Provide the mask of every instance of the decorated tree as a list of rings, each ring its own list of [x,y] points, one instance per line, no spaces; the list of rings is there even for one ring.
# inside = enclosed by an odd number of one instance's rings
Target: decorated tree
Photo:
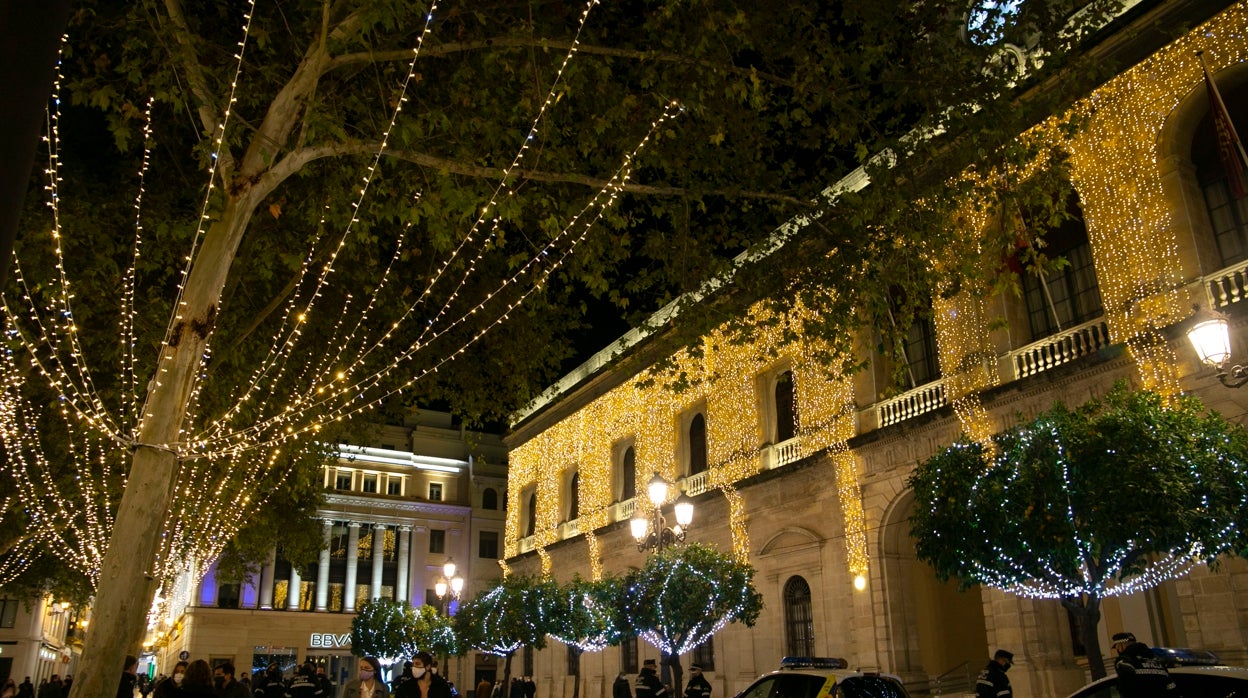
[[[617,622],[660,650],[663,662],[671,668],[675,695],[681,695],[683,676],[680,655],[692,651],[725,625],[736,621],[752,627],[763,607],[762,597],[752,583],[755,571],[752,566],[710,546],[695,543],[682,547],[670,547],[649,557],[644,567],[626,575],[618,600],[620,617]]]
[[[551,605],[546,614],[551,623],[550,637],[566,645],[577,658],[575,664],[573,698],[579,698],[580,678],[580,655],[587,651],[596,652],[620,642],[622,635],[616,612],[619,597],[623,588],[622,578],[608,576],[596,581],[587,581],[577,575],[571,582],[559,586],[549,600]]]
[[[368,601],[361,605],[351,623],[352,654],[360,657],[375,656],[387,667],[412,656],[417,651],[422,648],[420,642],[425,639],[419,635],[418,629],[421,624],[421,614],[406,602],[382,598]]]
[[[452,618],[440,613],[436,607],[426,604],[416,609],[410,631],[417,649],[426,651],[435,656],[445,657],[454,654],[458,654],[460,644],[454,628]]]
[[[550,581],[515,575],[510,575],[462,606],[454,618],[455,632],[462,642],[472,648],[504,659],[502,686],[509,686],[511,661],[517,651],[525,647],[540,649],[545,647],[547,636],[553,627],[549,612],[558,593],[557,585]]]
[[[1105,676],[1097,627],[1102,599],[1148,589],[1201,563],[1214,563],[1219,556],[1243,551],[1248,497],[1248,432],[1205,410],[1197,398],[1183,395],[1168,404],[1154,393],[1130,391],[1121,383],[1108,393],[1073,410],[1059,404],[1028,422],[994,436],[995,454],[988,455],[981,444],[960,440],[920,465],[908,481],[916,496],[911,528],[918,557],[931,565],[940,579],[956,579],[964,586],[979,584],[1030,598],[1056,599],[1080,620],[1093,679]]]

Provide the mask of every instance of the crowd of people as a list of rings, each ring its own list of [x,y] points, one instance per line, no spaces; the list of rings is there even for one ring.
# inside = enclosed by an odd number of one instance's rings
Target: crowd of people
[[[178,661],[169,674],[150,679],[137,673],[138,659],[127,655],[117,694],[118,698],[240,698],[336,698],[335,686],[322,667],[306,661],[288,679],[278,664],[272,663],[252,681],[247,671],[237,676],[233,663],[223,661],[212,668],[206,660]],[[389,685],[384,681],[381,663],[375,656],[360,659],[356,678],[346,684],[342,698],[460,698],[453,684],[437,673],[436,662],[430,653],[418,651]],[[10,677],[0,689],[0,698],[67,698],[73,677],[53,675],[41,683],[37,691],[28,677],[19,685]],[[502,683],[482,678],[469,698],[536,698],[536,685],[531,676],[512,677],[505,693]],[[646,660],[636,681],[636,698],[669,698],[669,687],[658,681],[655,660]],[[693,663],[683,698],[711,698],[711,685],[702,675],[701,667]],[[633,685],[621,672],[613,687],[613,698],[634,698]]]

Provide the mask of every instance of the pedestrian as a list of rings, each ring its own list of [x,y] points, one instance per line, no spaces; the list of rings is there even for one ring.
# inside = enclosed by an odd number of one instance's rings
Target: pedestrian
[[[360,659],[358,666],[358,677],[347,683],[343,698],[388,698],[390,693],[381,676],[381,666],[378,658],[367,656]]]
[[[180,688],[179,696],[190,698],[214,698],[213,683],[213,672],[206,660],[199,659],[191,662],[187,667]]]
[[[524,694],[525,698],[535,698],[536,690],[536,685],[531,676],[524,677],[523,686]]]
[[[1177,687],[1165,666],[1145,643],[1137,641],[1131,632],[1120,632],[1112,635],[1111,646],[1118,654],[1114,665],[1118,676],[1118,689],[1122,698],[1162,698],[1179,695]]]
[[[39,691],[39,698],[65,698],[63,694],[61,681],[59,675],[53,673],[45,684],[41,684]]]
[[[645,659],[634,685],[634,691],[636,698],[666,698],[668,693],[666,688],[657,676],[657,666],[654,659]]]
[[[685,698],[710,698],[712,689],[711,685],[703,675],[702,665],[695,663],[690,666],[691,676],[684,692]]]
[[[316,679],[324,695],[328,697],[334,695],[334,684],[327,674],[324,665],[316,665]]]
[[[412,670],[412,661],[405,661],[403,667],[402,671],[392,682],[391,686],[392,692],[397,689],[399,685],[413,679]]]
[[[310,662],[305,662],[299,669],[294,678],[287,687],[284,694],[286,698],[322,698],[325,694],[316,678],[315,666]]]
[[[218,698],[250,698],[251,694],[248,688],[235,679],[235,667],[232,662],[226,661],[213,668],[213,685],[215,693]]]
[[[422,651],[413,656],[411,672],[413,679],[400,684],[393,694],[395,698],[451,698],[451,693],[449,685],[443,677],[430,671],[434,664],[433,656],[429,653]]]
[[[30,676],[26,676],[23,682],[19,685],[18,698],[35,698],[34,686]]]
[[[178,661],[174,666],[173,671],[171,675],[159,681],[155,687],[153,698],[174,698],[181,695],[180,691],[180,687],[183,681],[188,664],[186,661]]]
[[[976,683],[976,698],[1012,698],[1013,695],[1009,680],[1006,673],[1012,665],[1013,653],[999,648],[995,653],[993,658],[980,673]]]
[[[117,692],[117,698],[133,698],[137,682],[137,676],[138,658],[132,655],[127,655],[124,660],[123,668]]]
[[[281,669],[276,662],[271,662],[265,672],[256,676],[253,688],[253,696],[268,698],[281,698],[286,694]]]
[[[612,686],[612,698],[633,698],[630,683],[625,673],[620,671]]]
[[[491,698],[491,695],[493,687],[493,682],[483,676],[477,685],[475,691],[475,698]]]
[[[14,679],[11,677],[6,679],[4,685],[0,689],[0,698],[17,698],[18,692],[18,687]]]
[[[71,691],[73,680],[72,675],[67,674],[63,682],[62,687],[63,695],[68,697]]]

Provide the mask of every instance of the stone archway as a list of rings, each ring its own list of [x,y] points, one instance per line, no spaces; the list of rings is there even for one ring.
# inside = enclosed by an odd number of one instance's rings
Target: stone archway
[[[909,533],[909,519],[914,503],[912,492],[908,490],[899,495],[886,512],[879,540],[879,557],[882,569],[885,616],[881,621],[888,627],[882,629],[891,648],[894,671],[910,680],[935,677],[950,671],[952,677],[973,675],[985,659],[988,645],[982,597],[979,586],[960,592],[955,581],[940,582],[931,567],[916,559],[914,545]]]

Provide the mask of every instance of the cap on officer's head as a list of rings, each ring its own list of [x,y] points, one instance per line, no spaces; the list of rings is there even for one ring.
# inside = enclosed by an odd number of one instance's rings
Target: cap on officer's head
[[[702,665],[695,663],[690,665],[690,669],[694,671],[703,671]]]
[[[1132,643],[1136,642],[1136,639],[1132,632],[1120,632],[1114,634],[1112,637],[1112,644],[1116,644],[1121,642]]]
[[[655,668],[657,667],[656,663],[654,659],[647,659],[643,661],[643,667],[648,668]]]
[[[1014,655],[1010,652],[1006,650],[1002,649],[998,649],[994,655],[994,659],[1003,659],[1011,663]]]

